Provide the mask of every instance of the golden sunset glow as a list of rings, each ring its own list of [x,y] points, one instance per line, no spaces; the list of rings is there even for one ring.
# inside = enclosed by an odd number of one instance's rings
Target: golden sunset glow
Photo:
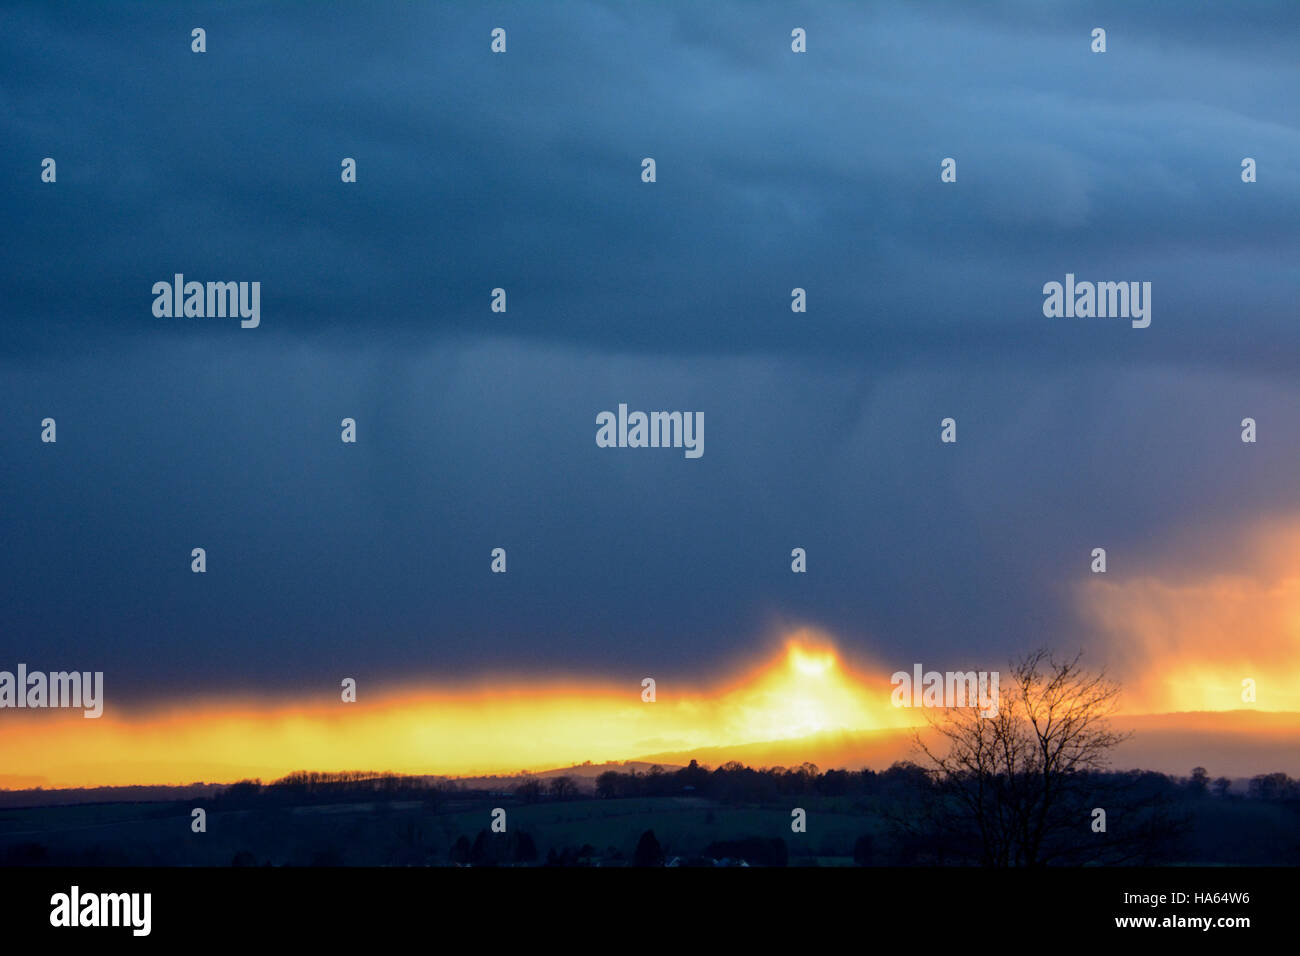
[[[1225,535],[1187,549],[1189,553],[1214,557],[1198,566],[1184,566],[1177,557],[1154,563],[1144,574],[1128,577],[1096,575],[1080,590],[1080,603],[1086,619],[1106,645],[1096,656],[1108,662],[1123,684],[1122,707],[1127,714],[1248,709],[1269,712],[1300,712],[1300,521],[1273,522],[1233,535]],[[1243,684],[1247,680],[1254,681],[1255,701],[1242,700]]]
[[[839,660],[837,654],[824,643],[810,645],[807,631],[788,644],[784,657],[720,697],[712,707],[722,730],[711,745],[732,744],[793,739],[834,730],[871,730],[914,725],[920,721],[890,705],[888,675],[880,675],[870,678],[851,673]]]
[[[357,703],[303,701],[279,706],[211,701],[141,714],[120,713],[108,705],[102,718],[87,721],[79,712],[6,712],[0,747],[3,786],[82,786],[272,779],[298,769],[331,770],[365,769],[457,775],[505,773],[634,758],[648,754],[796,739],[816,733],[902,728],[918,722],[915,713],[890,706],[888,675],[866,676],[849,670],[823,636],[805,630],[793,635],[781,656],[725,687],[684,689],[661,682],[655,703],[642,703],[640,686],[516,684],[479,687],[472,691],[395,689],[385,693],[361,687]]]
[[[79,711],[5,711],[0,722],[0,788],[104,786],[275,779],[295,770],[368,770],[456,776],[505,774],[646,758],[682,763],[694,755],[714,764],[734,759],[765,765],[823,761],[824,766],[880,766],[909,757],[910,728],[926,724],[921,710],[892,707],[889,675],[901,664],[853,668],[825,635],[807,628],[787,635],[781,652],[729,681],[689,687],[671,679],[658,682],[654,703],[642,702],[639,678],[618,686],[608,681],[495,680],[456,687],[360,687],[356,703],[342,703],[336,691],[317,698],[271,704],[255,700],[203,700],[140,712],[113,708],[110,684],[103,717],[85,720]],[[1279,562],[1293,554],[1272,534],[1253,551],[1269,557],[1250,575],[1228,578],[1169,571],[1140,578],[1089,581],[1080,593],[1084,610],[1109,645],[1096,659],[1121,681],[1121,714],[1267,711],[1282,714],[1284,724],[1233,723],[1256,744],[1294,740],[1300,699],[1300,575],[1283,574]],[[1257,702],[1241,701],[1241,680],[1257,680]],[[1203,729],[1188,739],[1206,740]],[[1160,734],[1176,731],[1164,722]],[[1300,525],[1292,541],[1300,546]]]

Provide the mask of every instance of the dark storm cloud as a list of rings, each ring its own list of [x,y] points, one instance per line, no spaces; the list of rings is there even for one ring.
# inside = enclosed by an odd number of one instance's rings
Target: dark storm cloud
[[[171,7],[12,12],[5,34],[5,97],[12,121],[4,204],[13,242],[6,263],[12,347],[114,345],[132,333],[193,335],[192,323],[159,322],[149,312],[151,282],[173,274],[261,279],[268,325],[304,336],[330,332],[346,342],[391,334],[507,333],[647,352],[844,351],[879,357],[1016,348],[1040,361],[1070,357],[1203,359],[1271,365],[1297,356],[1295,270],[1300,193],[1299,66],[1283,38],[1300,26],[1293,3],[1212,19],[1175,8],[1016,5],[867,6],[531,4],[487,10],[447,5]],[[1044,324],[1040,287],[1067,272],[1157,283],[1155,331],[1140,340]],[[1251,314],[1260,334],[1226,352],[1224,328]],[[59,189],[43,188],[35,173],[45,154],[60,161]],[[511,30],[510,53],[491,57],[487,32],[497,23]],[[502,285],[513,298],[508,318],[488,312],[488,291]],[[800,58],[788,50],[793,23],[809,29],[813,51]],[[200,22],[209,30],[209,53],[190,54],[187,31]],[[810,314],[792,322],[789,289],[809,289]],[[1245,154],[1260,161],[1260,183],[1244,187],[1237,166]],[[359,183],[346,189],[337,178],[342,156],[359,160]],[[1089,53],[1091,26],[1108,26],[1111,52]],[[959,185],[938,183],[939,159],[958,158]],[[659,183],[641,184],[639,161],[657,159]]]
[[[0,391],[8,474],[4,532],[5,657],[105,670],[118,694],[255,686],[267,692],[328,692],[345,673],[367,681],[522,670],[544,680],[564,672],[691,681],[761,651],[783,623],[824,626],[853,650],[902,666],[916,660],[1001,661],[1036,642],[1091,646],[1075,617],[1070,590],[1085,578],[1090,549],[1105,545],[1117,579],[1148,573],[1145,554],[1177,532],[1298,509],[1290,449],[1300,446],[1300,391],[1213,374],[1071,372],[1057,375],[965,363],[868,375],[789,359],[620,357],[505,343],[400,354],[383,349],[354,353],[159,342],[111,365],[87,356],[7,376]],[[692,462],[674,450],[596,448],[594,413],[625,400],[635,407],[704,410],[705,456]],[[1241,408],[1258,417],[1268,439],[1256,448],[1236,440]],[[47,413],[59,418],[59,444],[40,445],[35,424]],[[952,413],[960,422],[957,446],[938,443],[938,419]],[[358,445],[337,440],[344,415],[358,419]],[[510,572],[490,574],[489,551],[507,547]],[[808,549],[809,574],[790,574],[793,546]],[[189,573],[189,550],[207,548],[208,573]]]
[[[330,694],[342,673],[373,681],[501,670],[693,679],[755,651],[784,622],[817,624],[888,663],[988,664],[1041,641],[1087,644],[1070,598],[1092,547],[1108,546],[1116,573],[1135,573],[1145,549],[1178,529],[1300,509],[1287,450],[1300,446],[1296,260],[1300,186],[1295,3],[1212,14],[1163,5],[928,4],[707,4],[586,4],[8,8],[0,33],[5,299],[0,429],[3,469],[0,662],[106,670],[111,692],[140,697],[233,688]],[[595,447],[595,414],[626,400],[634,408],[704,411],[705,457]],[[1153,324],[1043,318],[1041,285],[1064,276],[1153,282]],[[260,280],[263,322],[153,318],[151,284],[180,270],[191,280]],[[1268,440],[1242,446],[1237,423],[1252,414]],[[507,56],[486,52],[491,27],[509,28]],[[958,417],[959,444],[939,445],[938,420]],[[809,548],[809,575],[789,573],[791,547]],[[1088,53],[1091,27],[1107,27],[1110,53]],[[810,54],[789,53],[792,26],[808,28]],[[58,445],[37,441],[43,416],[59,419]],[[495,546],[509,549],[508,575],[486,571]],[[208,574],[188,573],[193,546],[209,549]],[[208,29],[208,54],[189,53],[190,27]],[[359,444],[338,442],[343,416],[359,420]],[[43,156],[59,160],[58,185],[38,182]],[[959,183],[938,182],[942,157],[958,158]],[[341,157],[358,159],[359,183],[339,183]],[[641,157],[657,158],[659,183],[639,182]],[[790,313],[791,287],[808,289],[809,313]],[[1261,181],[1241,184],[1239,161],[1257,158]],[[509,313],[488,311],[494,286],[509,290]]]

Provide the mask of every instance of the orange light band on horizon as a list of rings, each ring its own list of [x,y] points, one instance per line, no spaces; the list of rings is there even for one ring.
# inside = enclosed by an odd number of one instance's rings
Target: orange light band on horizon
[[[140,712],[114,709],[110,687],[103,717],[85,720],[80,710],[0,710],[0,789],[178,784],[278,778],[294,771],[377,771],[455,776],[506,774],[702,750],[797,741],[840,732],[900,731],[927,723],[921,710],[892,706],[891,668],[852,669],[819,633],[802,629],[791,636],[781,656],[715,689],[657,685],[655,703],[642,702],[639,682],[618,689],[609,683],[500,681],[473,688],[360,689],[357,703],[318,700],[270,704],[249,700],[209,700]],[[1250,623],[1237,593],[1202,587],[1185,613],[1170,608],[1180,602],[1163,600],[1160,582],[1094,583],[1085,592],[1091,612],[1109,630],[1107,648],[1089,663],[1119,662],[1120,714],[1153,714],[1181,710],[1228,711],[1242,708],[1300,712],[1300,683],[1285,684],[1286,672],[1238,663],[1244,649],[1215,640],[1217,627]],[[1300,587],[1246,593],[1262,622],[1275,628],[1280,608],[1300,607]],[[1262,695],[1255,706],[1239,702],[1238,675],[1258,671]],[[1183,645],[1163,646],[1166,627],[1153,625],[1172,613],[1187,639]],[[1168,663],[1153,668],[1152,655],[1163,652]],[[1257,641],[1245,652],[1263,655],[1265,647]]]
[[[607,685],[554,687],[516,684],[465,691],[359,691],[357,703],[233,704],[212,701],[145,713],[115,713],[110,698],[102,718],[85,720],[80,711],[5,711],[0,718],[0,787],[67,787],[226,782],[247,778],[275,779],[295,770],[366,770],[454,775],[506,774],[704,747],[797,738],[825,731],[900,728],[920,722],[916,715],[890,706],[888,676],[864,678],[849,671],[834,652],[792,641],[779,659],[716,693],[657,686],[655,703],[642,702],[640,683],[618,691]]]

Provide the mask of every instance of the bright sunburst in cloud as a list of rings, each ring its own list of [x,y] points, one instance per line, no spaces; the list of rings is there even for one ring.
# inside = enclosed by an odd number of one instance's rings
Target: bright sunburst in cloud
[[[639,685],[617,689],[608,684],[480,686],[471,690],[397,690],[368,694],[363,686],[355,704],[302,701],[278,706],[215,701],[145,713],[114,712],[110,706],[97,721],[65,712],[15,713],[0,744],[0,764],[12,778],[49,786],[86,786],[233,780],[245,777],[274,778],[295,770],[382,770],[459,775],[539,770],[589,761],[627,760],[651,753],[791,740],[834,731],[868,731],[910,726],[913,714],[891,707],[888,676],[853,671],[824,636],[807,630],[791,634],[782,655],[721,687],[682,690],[660,684],[655,703],[642,703]]]
[[[822,636],[804,630],[789,641],[784,656],[743,681],[713,705],[723,727],[722,737],[731,743],[792,739],[835,730],[872,730],[906,725],[909,721],[888,703],[890,686],[886,677],[861,675],[851,670]]]

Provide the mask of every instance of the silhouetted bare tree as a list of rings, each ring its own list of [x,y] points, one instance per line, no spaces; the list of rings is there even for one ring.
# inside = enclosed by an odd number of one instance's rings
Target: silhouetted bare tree
[[[1102,672],[1092,673],[1081,667],[1079,655],[1063,661],[1044,648],[1015,661],[1002,681],[995,715],[981,716],[978,706],[946,708],[930,719],[932,739],[917,733],[915,744],[938,791],[921,818],[908,823],[919,833],[945,834],[953,857],[972,856],[986,866],[1027,866],[1094,861],[1121,862],[1152,858],[1162,840],[1179,829],[1160,812],[1164,796],[1152,781],[1128,775],[1103,777],[1111,750],[1129,736],[1112,730],[1107,719],[1115,710],[1119,686]],[[1106,810],[1105,829],[1098,829],[1096,809]]]
[[[1203,767],[1198,766],[1193,769],[1187,785],[1189,791],[1193,796],[1202,797],[1206,796],[1208,792],[1209,782],[1210,778],[1207,770]]]

